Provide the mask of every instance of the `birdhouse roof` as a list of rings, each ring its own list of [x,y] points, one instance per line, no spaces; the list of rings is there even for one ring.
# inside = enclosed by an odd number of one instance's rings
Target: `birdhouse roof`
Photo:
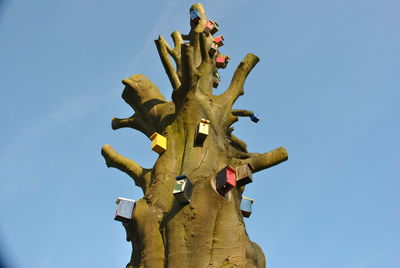
[[[230,166],[228,166],[225,168],[233,172],[236,172],[236,169]]]
[[[158,135],[161,135],[159,133],[155,132],[150,136],[151,141],[152,140]]]
[[[176,180],[181,180],[189,177],[186,176],[188,175],[183,174],[178,176],[177,175]]]
[[[117,201],[116,199],[116,204],[119,204],[121,200],[129,201],[134,202],[136,201],[134,200],[121,197],[118,197]]]
[[[249,198],[244,196],[241,197],[244,199],[246,199],[252,202],[254,202],[254,199]]]

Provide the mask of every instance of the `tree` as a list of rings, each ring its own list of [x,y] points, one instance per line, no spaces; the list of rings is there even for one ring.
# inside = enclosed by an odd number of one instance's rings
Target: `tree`
[[[239,206],[244,186],[235,188],[225,195],[219,194],[215,188],[217,173],[228,165],[235,167],[251,163],[254,168],[253,172],[258,172],[288,159],[287,151],[282,147],[263,154],[247,152],[246,143],[234,136],[232,124],[240,117],[253,115],[252,111],[232,109],[238,97],[244,94],[244,84],[248,75],[259,60],[257,56],[249,53],[238,66],[226,91],[220,95],[213,95],[213,84],[216,80],[215,73],[217,69],[215,57],[210,55],[209,51],[214,39],[213,35],[203,31],[207,20],[203,6],[195,3],[190,10],[197,10],[201,18],[198,22],[191,20],[191,30],[187,36],[176,31],[171,34],[174,44],[173,48],[169,46],[165,39],[161,36],[155,41],[161,60],[173,88],[172,101],[167,101],[156,86],[142,74],[138,74],[122,81],[125,86],[122,97],[133,109],[135,113],[131,117],[123,119],[112,118],[112,129],[127,127],[140,131],[148,137],[157,132],[167,138],[167,150],[160,154],[152,169],[143,168],[135,162],[119,154],[109,145],[103,146],[102,151],[107,166],[116,168],[128,174],[143,191],[144,197],[137,202],[130,223],[124,224],[127,234],[127,239],[132,242],[132,255],[127,267],[265,267],[265,257],[260,247],[249,239]],[[175,176],[187,174],[193,184],[192,201],[186,205],[179,204],[172,193],[176,182]],[[202,117],[210,121],[210,133],[202,144],[195,141],[196,129]],[[171,58],[175,61],[176,67],[171,63]]]

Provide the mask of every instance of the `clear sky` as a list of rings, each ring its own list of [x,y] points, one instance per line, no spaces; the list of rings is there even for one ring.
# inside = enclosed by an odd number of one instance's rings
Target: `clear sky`
[[[400,2],[396,0],[277,0],[255,1],[231,0],[203,1],[209,18],[219,21],[226,43],[220,50],[232,58],[226,70],[221,71],[222,81],[216,93],[226,88],[237,65],[249,51],[262,59],[248,78],[245,95],[237,103],[236,107],[254,110],[262,116],[258,125],[243,117],[236,125],[235,134],[246,141],[250,151],[265,152],[284,145],[289,153],[289,161],[256,174],[254,183],[247,187],[245,195],[255,199],[252,216],[246,220],[248,233],[264,250],[269,268],[400,268],[400,175],[400,124],[400,26],[399,22]],[[120,196],[139,200],[142,195],[127,175],[114,169],[107,169],[100,153],[101,146],[108,143],[121,153],[146,167],[152,166],[157,155],[149,149],[150,142],[143,134],[127,129],[112,131],[110,118],[131,116],[132,110],[120,97],[123,87],[120,80],[137,73],[146,74],[169,98],[171,90],[153,42],[159,33],[169,39],[169,34],[178,29],[184,33],[188,33],[188,8],[195,2],[174,0],[169,1],[101,0],[0,0],[0,112],[2,120],[0,136],[0,251],[10,268],[124,267],[130,258],[131,246],[125,240],[124,228],[114,220],[115,199]]]

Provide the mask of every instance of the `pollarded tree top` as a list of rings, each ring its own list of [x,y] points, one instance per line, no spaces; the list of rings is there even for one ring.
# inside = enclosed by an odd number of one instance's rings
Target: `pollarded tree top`
[[[121,97],[134,110],[134,114],[127,118],[112,118],[112,129],[129,127],[139,131],[151,139],[162,137],[166,145],[154,143],[152,147],[160,155],[152,168],[144,168],[135,162],[119,154],[109,145],[105,145],[102,150],[107,166],[116,168],[128,174],[143,191],[144,197],[137,201],[131,222],[125,226],[127,231],[127,239],[134,244],[132,257],[128,267],[223,267],[265,267],[265,262],[261,249],[248,239],[240,207],[241,195],[250,178],[238,186],[233,182],[222,190],[217,188],[216,178],[218,173],[227,167],[234,174],[237,167],[248,165],[251,172],[257,172],[280,163],[288,158],[286,150],[281,147],[266,153],[249,153],[245,142],[236,137],[232,125],[241,117],[250,117],[253,122],[260,120],[252,111],[232,108],[238,97],[244,94],[244,84],[247,77],[259,60],[254,54],[247,54],[237,67],[227,89],[221,94],[214,95],[213,87],[218,86],[219,78],[218,69],[225,68],[231,57],[220,53],[223,37],[214,29],[208,28],[214,21],[208,20],[202,4],[195,4],[190,8],[191,16],[190,20],[191,30],[186,35],[176,31],[171,34],[173,46],[169,45],[163,37],[159,36],[155,42],[161,61],[172,87],[171,101],[167,100],[156,86],[145,75],[137,74],[123,80],[125,87]],[[185,175],[188,180],[191,196],[174,197],[173,192],[178,177]],[[207,130],[201,132],[196,130],[201,122],[207,125]],[[184,206],[179,203],[177,199],[190,203]],[[162,148],[155,149],[158,145]]]

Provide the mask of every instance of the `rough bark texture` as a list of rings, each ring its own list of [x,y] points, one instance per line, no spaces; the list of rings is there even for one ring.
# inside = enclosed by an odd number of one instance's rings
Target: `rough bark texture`
[[[238,116],[250,116],[252,112],[244,110],[233,110],[232,107],[239,96],[244,94],[243,86],[247,76],[259,60],[257,56],[249,54],[242,60],[234,74],[228,89],[222,95],[213,95],[213,84],[216,67],[215,59],[208,52],[214,36],[201,31],[207,21],[203,6],[195,3],[190,10],[197,9],[202,17],[198,24],[191,23],[191,32],[187,35],[182,35],[177,31],[171,34],[175,47],[170,47],[162,36],[155,41],[160,57],[173,89],[172,101],[168,102],[155,85],[141,73],[123,80],[125,87],[122,97],[135,111],[134,115],[125,119],[112,118],[112,129],[129,127],[140,131],[149,137],[153,132],[158,132],[167,138],[167,150],[159,157],[151,170],[143,168],[135,162],[120,155],[109,145],[105,145],[102,150],[107,166],[116,168],[128,174],[143,191],[144,195],[136,204],[131,222],[124,225],[127,232],[127,238],[133,245],[132,255],[127,267],[200,267],[266,267],[265,255],[257,244],[249,240],[239,206],[242,188],[235,188],[224,197],[217,193],[215,189],[216,174],[227,165],[236,166],[251,162],[255,172],[268,168],[286,160],[288,156],[286,150],[282,147],[263,154],[247,152],[245,143],[233,135],[231,125],[238,120]],[[176,181],[175,177],[182,174],[187,174],[194,186],[191,203],[183,207],[178,203],[172,193]],[[195,143],[195,130],[201,118],[210,120],[210,132],[204,143],[200,145]],[[175,61],[175,66],[171,63],[171,58]]]

